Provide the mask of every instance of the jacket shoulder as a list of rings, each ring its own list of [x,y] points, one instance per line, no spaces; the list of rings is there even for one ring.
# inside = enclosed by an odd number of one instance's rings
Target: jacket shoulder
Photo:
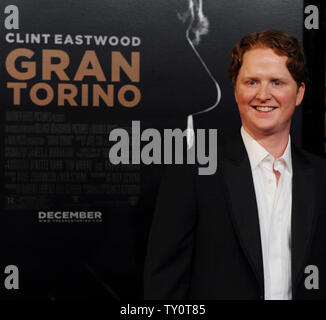
[[[326,173],[326,158],[323,157],[312,153],[305,150],[296,146],[292,147],[294,148],[295,154],[299,155],[304,161],[312,166],[317,169],[320,169],[320,172],[322,172]]]

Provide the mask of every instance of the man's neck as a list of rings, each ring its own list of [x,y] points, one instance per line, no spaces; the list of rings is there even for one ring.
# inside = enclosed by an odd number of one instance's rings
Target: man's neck
[[[279,132],[272,134],[266,135],[262,135],[256,134],[252,132],[245,127],[244,128],[249,135],[254,139],[266,150],[276,159],[277,159],[282,156],[287,146],[289,139],[289,130],[284,130],[286,131]]]

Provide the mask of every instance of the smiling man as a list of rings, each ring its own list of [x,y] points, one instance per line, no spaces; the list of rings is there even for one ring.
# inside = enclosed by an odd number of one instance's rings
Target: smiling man
[[[305,61],[303,49],[295,38],[276,29],[246,35],[233,49],[230,76],[234,85],[235,98],[240,112],[242,127],[236,135],[226,140],[218,146],[219,161],[217,174],[210,176],[197,176],[195,168],[189,166],[169,168],[163,180],[150,235],[145,271],[145,299],[254,299],[279,300],[302,299],[326,299],[326,271],[326,164],[325,160],[307,153],[292,145],[290,135],[291,117],[303,98],[305,90]]]
[[[291,119],[296,107],[301,103],[305,90],[305,62],[303,50],[295,39],[285,34],[271,30],[263,33],[255,33],[243,38],[241,42],[232,50],[232,64],[230,70],[230,75],[235,87],[235,96],[238,106],[244,130],[276,158],[282,155],[288,143]]]

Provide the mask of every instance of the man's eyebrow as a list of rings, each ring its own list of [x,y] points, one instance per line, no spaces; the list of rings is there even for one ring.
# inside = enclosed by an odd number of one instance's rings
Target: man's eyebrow
[[[286,80],[286,78],[282,77],[278,77],[280,76],[276,77],[272,77],[271,80],[274,81],[280,81],[285,82]]]
[[[255,80],[255,81],[259,80],[259,77],[255,76],[247,76],[243,77],[243,79],[244,81],[249,80]]]

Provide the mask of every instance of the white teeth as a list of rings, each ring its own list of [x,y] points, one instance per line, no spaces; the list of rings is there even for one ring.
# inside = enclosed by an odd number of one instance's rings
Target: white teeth
[[[256,109],[260,111],[266,112],[271,111],[275,108],[271,107],[261,107],[257,106]]]

